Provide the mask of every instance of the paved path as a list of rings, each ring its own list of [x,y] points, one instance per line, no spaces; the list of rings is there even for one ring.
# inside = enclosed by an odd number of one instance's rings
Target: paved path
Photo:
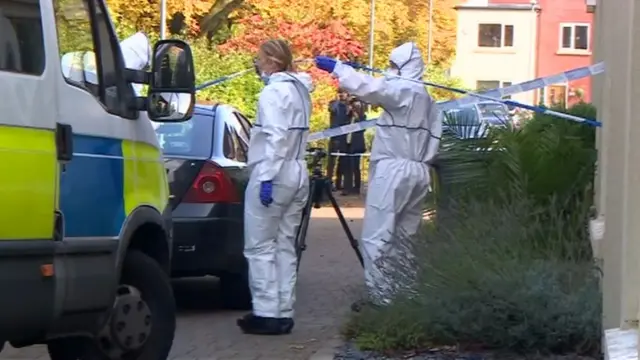
[[[350,305],[360,292],[363,281],[361,268],[342,231],[332,208],[314,209],[308,237],[308,248],[303,256],[297,292],[296,315],[296,327],[291,335],[276,337],[264,337],[243,335],[234,323],[243,313],[225,311],[218,308],[217,284],[214,278],[181,280],[175,284],[177,298],[181,306],[176,337],[171,355],[171,360],[258,360],[305,360],[337,336]],[[15,359],[47,359],[46,350],[41,346],[22,349],[6,348],[0,355],[0,360]],[[360,235],[363,210],[356,201],[350,200],[343,210],[356,237]]]

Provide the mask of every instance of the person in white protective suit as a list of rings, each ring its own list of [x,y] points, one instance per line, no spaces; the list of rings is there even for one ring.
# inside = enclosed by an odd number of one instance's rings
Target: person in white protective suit
[[[429,165],[437,153],[442,131],[442,119],[435,103],[423,85],[392,76],[395,75],[422,81],[425,66],[419,50],[414,43],[410,42],[393,49],[390,55],[390,68],[385,78],[377,78],[358,72],[349,65],[328,57],[320,56],[316,58],[316,67],[331,73],[339,82],[340,87],[365,102],[382,106],[385,111],[377,120],[376,131],[372,147],[365,215],[361,243],[361,250],[364,260],[365,280],[369,294],[369,301],[355,303],[351,308],[358,312],[363,304],[370,303],[377,305],[388,304],[393,295],[394,281],[388,278],[389,272],[384,267],[388,260],[407,255],[398,253],[400,242],[412,238],[418,231],[422,218],[422,207],[430,184]]]
[[[276,335],[290,333],[294,325],[293,319],[297,273],[297,258],[295,248],[295,238],[309,190],[309,182],[305,155],[311,111],[310,93],[312,89],[311,77],[307,74],[294,72],[292,54],[286,42],[282,40],[269,40],[261,45],[256,62],[256,68],[265,85],[259,97],[256,123],[252,129],[248,157],[248,163],[251,173],[245,196],[245,239],[244,252],[249,268],[249,283],[253,301],[253,311],[236,322],[245,334]]]

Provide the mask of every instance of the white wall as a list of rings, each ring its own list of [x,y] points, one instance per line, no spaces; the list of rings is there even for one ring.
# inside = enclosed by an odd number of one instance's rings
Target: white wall
[[[462,79],[467,87],[475,89],[477,81],[490,80],[498,80],[515,84],[535,78],[536,15],[532,10],[522,9],[509,10],[485,8],[469,8],[459,7],[458,11],[457,54],[451,70],[451,74]],[[514,34],[513,47],[496,48],[478,47],[478,24],[495,24],[514,25]],[[530,103],[534,103],[534,91],[515,95],[514,100]]]

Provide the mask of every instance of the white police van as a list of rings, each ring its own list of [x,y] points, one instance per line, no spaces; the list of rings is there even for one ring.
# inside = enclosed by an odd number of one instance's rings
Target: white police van
[[[172,343],[176,324],[175,302],[169,280],[172,234],[167,178],[159,145],[151,121],[178,122],[190,119],[194,102],[194,70],[190,47],[180,40],[159,41],[151,52],[147,37],[137,35],[131,42],[140,41],[144,46],[120,46],[103,0],[0,0],[0,289],[0,345],[9,342],[15,347],[46,343],[52,360],[91,359],[167,359]],[[131,83],[149,84],[149,97],[137,97]],[[151,72],[140,70],[152,60]],[[146,60],[135,64],[135,53]]]

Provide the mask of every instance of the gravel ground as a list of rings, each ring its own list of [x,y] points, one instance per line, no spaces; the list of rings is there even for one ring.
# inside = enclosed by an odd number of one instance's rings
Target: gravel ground
[[[411,353],[406,353],[402,355],[391,357],[368,351],[360,351],[353,343],[349,342],[338,348],[334,357],[334,360],[483,360],[487,358],[481,355],[473,354],[460,354],[451,352],[441,351],[426,352],[421,354]]]
[[[548,356],[534,355],[530,356],[508,355],[504,355],[499,356],[491,353],[461,353],[451,350],[436,350],[419,353],[407,353],[396,356],[387,356],[377,353],[369,351],[360,351],[353,343],[349,342],[337,349],[333,360],[508,360],[598,360],[603,358],[597,358],[571,355],[563,356]]]

